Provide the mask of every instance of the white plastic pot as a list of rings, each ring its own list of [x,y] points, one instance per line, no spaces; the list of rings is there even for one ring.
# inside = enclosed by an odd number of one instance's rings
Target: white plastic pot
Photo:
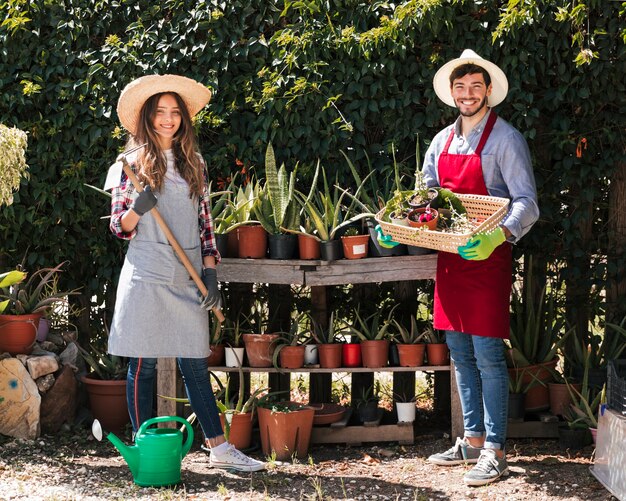
[[[414,422],[416,414],[416,407],[415,402],[396,402],[396,407],[398,418],[398,422]]]
[[[244,347],[239,348],[225,347],[225,363],[227,367],[241,367],[243,362],[244,354]]]

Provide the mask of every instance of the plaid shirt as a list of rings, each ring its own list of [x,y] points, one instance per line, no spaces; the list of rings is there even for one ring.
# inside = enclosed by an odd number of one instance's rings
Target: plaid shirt
[[[138,233],[136,228],[129,232],[124,232],[122,229],[121,217],[128,211],[133,199],[132,195],[135,191],[133,184],[129,180],[125,172],[122,172],[120,185],[112,190],[110,229],[114,235],[121,239],[130,240]],[[204,181],[204,186],[202,195],[200,198],[198,208],[198,221],[201,245],[201,251],[202,257],[209,256],[214,256],[217,263],[222,259],[217,250],[215,238],[213,230],[213,224],[210,209],[210,201],[208,183],[208,176],[205,168],[203,171]],[[134,173],[137,170],[134,161],[129,164]]]

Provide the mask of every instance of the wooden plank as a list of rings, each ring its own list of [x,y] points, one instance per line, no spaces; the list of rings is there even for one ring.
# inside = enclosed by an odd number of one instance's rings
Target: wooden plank
[[[354,426],[340,427],[313,427],[311,438],[311,443],[316,444],[329,444],[344,443],[350,445],[359,445],[363,443],[376,442],[386,442],[397,441],[404,445],[409,445],[414,443],[413,426],[383,425],[375,427]]]
[[[522,422],[513,422],[509,421],[507,428],[507,438],[558,438],[558,432],[559,422],[554,422],[526,421]]]
[[[308,263],[308,261],[293,260],[249,259],[223,258],[217,268],[218,281],[226,282],[261,283],[291,285],[289,284],[303,285],[305,282],[305,272],[301,267],[301,263]]]
[[[377,411],[377,415],[375,420],[371,421],[363,421],[363,426],[366,427],[377,427],[379,426],[383,416],[383,409],[379,408]]]
[[[383,258],[367,258],[355,260],[344,260],[325,262],[315,270],[307,271],[305,275],[305,285],[312,286],[333,285],[380,282],[411,280],[434,279],[436,272],[437,253],[420,256],[399,256]]]
[[[297,369],[289,369],[270,367],[261,368],[247,367],[242,367],[243,372],[260,372],[271,373],[275,372],[284,373],[317,373],[321,374],[328,373],[364,373],[387,372],[413,372],[417,371],[428,372],[450,372],[450,366],[421,366],[419,367],[384,367],[378,368],[352,367],[334,368],[304,367]],[[213,366],[208,369],[215,372],[235,372],[239,370],[238,368],[219,366]]]

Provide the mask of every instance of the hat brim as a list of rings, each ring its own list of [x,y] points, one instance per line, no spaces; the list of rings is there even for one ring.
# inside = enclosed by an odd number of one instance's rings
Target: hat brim
[[[450,76],[454,69],[463,64],[474,64],[483,68],[488,72],[491,78],[492,90],[488,100],[488,105],[491,107],[497,106],[505,99],[508,92],[508,81],[505,74],[497,65],[479,57],[461,57],[450,61],[442,66],[437,72],[433,80],[433,87],[438,97],[446,104],[452,107],[457,107],[451,94]]]
[[[128,84],[123,90],[117,103],[117,112],[122,126],[132,134],[135,134],[141,110],[146,101],[153,95],[168,92],[177,93],[183,100],[191,117],[195,116],[211,100],[211,93],[209,89],[193,79],[177,75],[166,74],[164,75],[148,75],[137,79]]]

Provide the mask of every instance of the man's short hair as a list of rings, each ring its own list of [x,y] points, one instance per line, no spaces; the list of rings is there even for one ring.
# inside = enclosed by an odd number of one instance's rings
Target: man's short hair
[[[483,76],[487,88],[491,83],[491,78],[487,70],[486,70],[481,66],[470,63],[466,63],[468,64],[463,64],[457,67],[451,72],[450,77],[450,85],[452,86],[454,80],[461,78],[469,74],[481,73]]]

